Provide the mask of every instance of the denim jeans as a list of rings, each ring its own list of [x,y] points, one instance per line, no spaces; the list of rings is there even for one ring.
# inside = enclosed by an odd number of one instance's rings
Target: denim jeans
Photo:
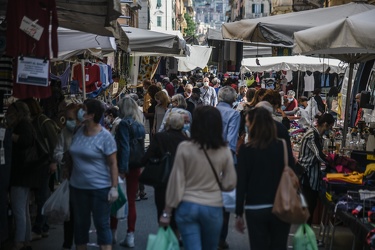
[[[222,228],[223,218],[223,211],[222,207],[216,207],[201,205],[189,202],[181,202],[177,208],[175,213],[177,226],[181,234],[185,250],[217,250],[221,228]]]
[[[12,210],[14,217],[16,230],[15,231],[14,242],[29,242],[31,234],[31,226],[29,208],[29,200],[30,188],[28,187],[12,186],[10,196],[11,194],[11,200]]]
[[[70,198],[73,209],[74,223],[74,239],[76,245],[86,245],[89,241],[89,232],[91,224],[91,215],[92,213],[93,220],[97,233],[97,245],[112,245],[112,236],[110,228],[110,209],[111,205],[108,201],[108,195],[110,188],[98,189],[91,190],[79,189],[70,186]]]

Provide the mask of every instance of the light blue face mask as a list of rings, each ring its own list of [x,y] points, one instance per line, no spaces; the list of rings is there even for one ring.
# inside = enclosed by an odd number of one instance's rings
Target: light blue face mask
[[[66,122],[66,126],[69,131],[74,131],[74,130],[76,126],[76,121],[74,120],[67,120]]]
[[[186,131],[190,132],[190,125],[191,124],[188,123],[184,124],[182,131],[183,130],[185,133]]]
[[[286,106],[283,105],[282,107],[281,105],[281,109],[284,110],[286,109]]]
[[[80,122],[83,122],[84,120],[84,115],[87,113],[81,108],[80,108],[77,113],[77,117]]]

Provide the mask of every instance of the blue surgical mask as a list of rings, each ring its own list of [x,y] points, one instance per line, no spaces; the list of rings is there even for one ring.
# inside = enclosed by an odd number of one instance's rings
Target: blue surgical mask
[[[186,131],[190,131],[190,125],[191,124],[188,123],[184,124],[182,131],[183,129],[184,133]]]
[[[84,115],[87,113],[81,108],[80,108],[77,113],[77,117],[80,122],[83,122],[84,120]]]
[[[74,120],[67,120],[66,123],[66,127],[69,131],[73,132],[76,126],[76,121]]]
[[[283,110],[287,109],[286,108],[286,106],[282,105],[281,108]]]

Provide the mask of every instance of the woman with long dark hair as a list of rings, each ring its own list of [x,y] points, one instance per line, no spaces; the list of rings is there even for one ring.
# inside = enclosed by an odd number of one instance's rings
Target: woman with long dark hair
[[[249,130],[248,134],[249,140],[247,144],[241,146],[238,155],[238,163],[237,167],[238,179],[236,193],[236,229],[242,233],[244,232],[245,226],[243,215],[246,214],[246,222],[248,229],[248,235],[250,239],[250,245],[252,250],[281,249],[287,249],[287,242],[290,225],[282,221],[272,213],[272,209],[275,196],[284,166],[284,148],[287,144],[277,138],[276,126],[269,111],[262,107],[258,107],[249,111],[246,117],[246,124]]]
[[[222,136],[222,121],[220,113],[217,109],[211,106],[203,106],[195,108],[191,130],[191,140],[187,141],[181,142],[178,147],[172,171],[169,180],[166,193],[166,205],[160,219],[160,225],[169,225],[172,209],[176,208],[175,215],[175,219],[183,241],[184,249],[189,250],[203,249],[206,250],[216,250],[219,242],[219,238],[223,221],[223,205],[221,193],[221,189],[228,191],[234,189],[236,182],[236,173],[234,167],[232,154]]]

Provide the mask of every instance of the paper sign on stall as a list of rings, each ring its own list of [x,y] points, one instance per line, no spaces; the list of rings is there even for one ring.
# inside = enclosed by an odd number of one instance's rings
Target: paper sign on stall
[[[48,60],[29,57],[18,57],[17,76],[17,83],[47,87],[49,83],[49,62]]]
[[[44,29],[43,27],[37,24],[38,20],[38,19],[34,21],[29,18],[25,16],[24,16],[21,22],[20,29],[30,36],[38,41],[39,41]]]

